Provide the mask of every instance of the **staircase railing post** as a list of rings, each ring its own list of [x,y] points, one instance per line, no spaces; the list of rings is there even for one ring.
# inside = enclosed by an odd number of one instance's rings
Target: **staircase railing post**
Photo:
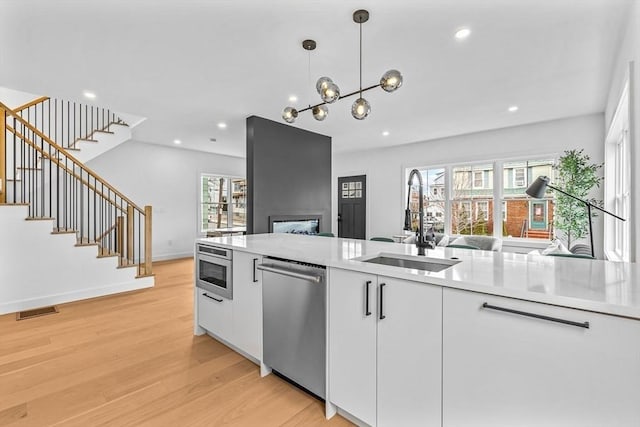
[[[6,203],[6,110],[0,106],[0,174],[0,203]]]
[[[126,239],[127,243],[127,257],[126,257],[129,262],[133,262],[135,257],[134,246],[134,225],[135,221],[134,214],[134,207],[128,204],[127,209],[127,235]]]
[[[119,256],[119,264],[122,264],[125,256],[124,251],[124,217],[120,215],[116,219],[116,251]]]
[[[144,265],[145,275],[152,275],[152,207],[148,205],[144,207],[145,216],[144,235],[145,240],[144,245],[145,267]]]

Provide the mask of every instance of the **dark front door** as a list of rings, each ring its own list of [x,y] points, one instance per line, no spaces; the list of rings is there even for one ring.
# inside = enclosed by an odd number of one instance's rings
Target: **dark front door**
[[[359,175],[361,176],[338,177],[338,236],[348,238],[366,239],[366,175]]]

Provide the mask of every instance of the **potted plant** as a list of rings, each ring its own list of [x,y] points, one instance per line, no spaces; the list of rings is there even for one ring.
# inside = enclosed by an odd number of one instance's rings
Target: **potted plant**
[[[565,151],[554,168],[556,174],[555,179],[557,186],[568,193],[602,207],[603,201],[592,198],[587,200],[587,196],[593,187],[599,187],[604,177],[597,175],[603,164],[590,163],[590,157],[582,149]],[[589,220],[587,210],[583,203],[560,193],[555,193],[554,224],[555,231],[561,231],[566,238],[568,248],[571,247],[572,242],[587,235],[589,231]],[[597,216],[594,211],[591,216]]]

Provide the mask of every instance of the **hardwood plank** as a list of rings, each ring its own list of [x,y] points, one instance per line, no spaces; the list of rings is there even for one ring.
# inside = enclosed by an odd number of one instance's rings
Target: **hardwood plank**
[[[59,314],[17,322],[14,315],[0,316],[0,423],[12,427],[53,425],[62,426],[136,426],[140,425],[159,426],[172,425],[291,426],[352,425],[339,415],[328,421],[324,419],[324,404],[272,374],[262,379],[257,366],[209,336],[193,336],[193,259],[183,259],[172,262],[153,263],[157,282],[154,288],[59,305]]]

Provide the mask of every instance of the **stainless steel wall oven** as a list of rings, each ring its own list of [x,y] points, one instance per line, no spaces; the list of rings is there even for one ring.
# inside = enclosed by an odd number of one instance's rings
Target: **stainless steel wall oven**
[[[232,264],[232,250],[198,243],[196,251],[196,285],[197,287],[226,298],[233,299]]]

